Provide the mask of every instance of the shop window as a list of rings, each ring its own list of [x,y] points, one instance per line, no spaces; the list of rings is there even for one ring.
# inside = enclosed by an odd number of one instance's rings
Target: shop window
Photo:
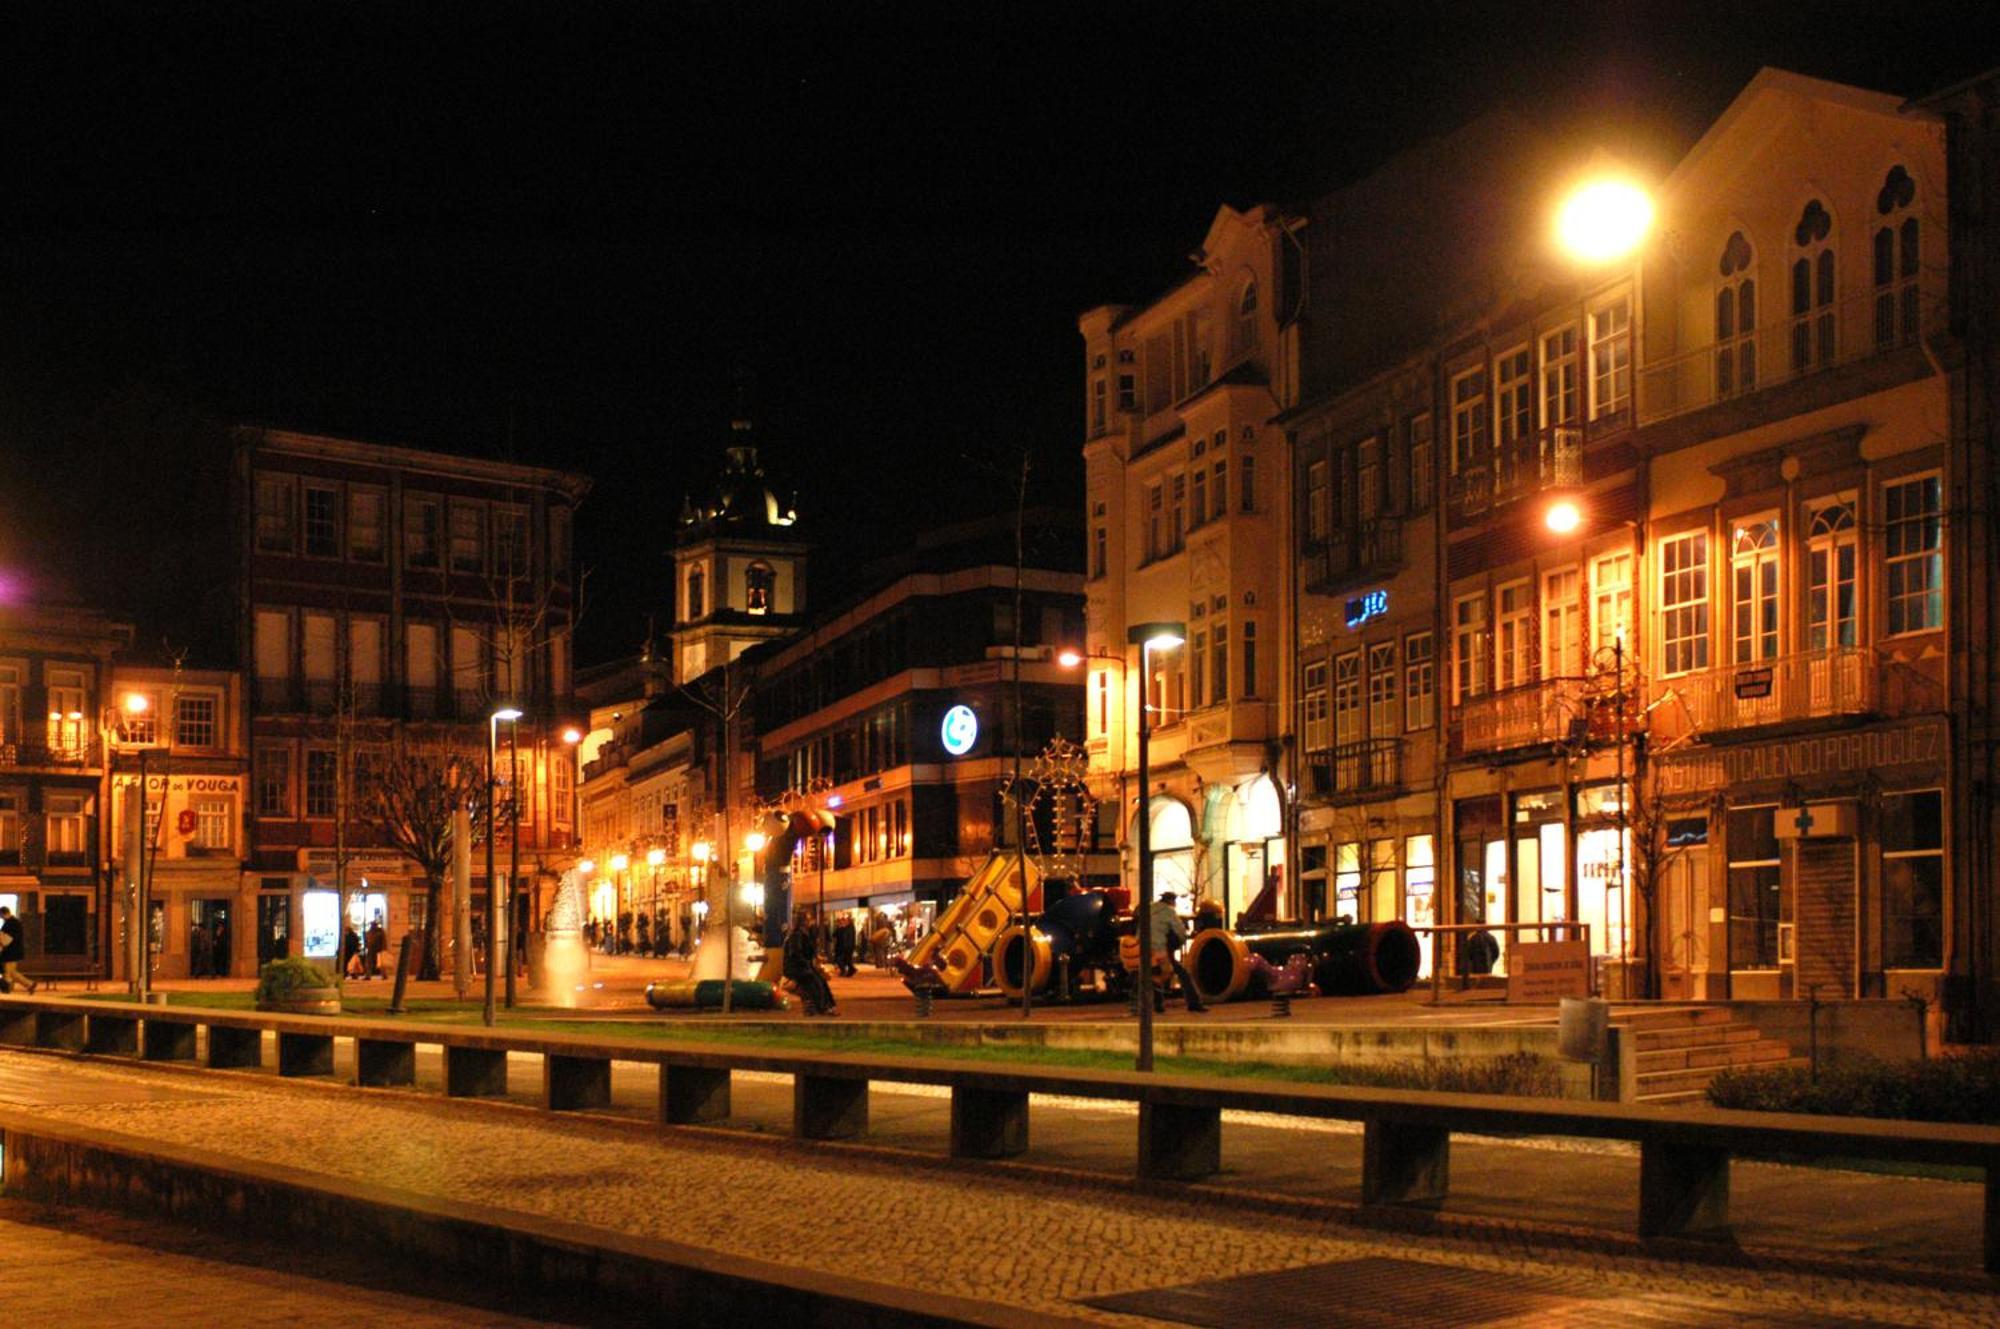
[[[1889,635],[1932,630],[1942,627],[1942,505],[1940,476],[1933,475],[1887,486],[1884,491],[1886,578]]]
[[[1884,964],[1890,968],[1940,968],[1943,961],[1944,846],[1942,796],[1938,790],[1883,795],[1881,828],[1883,896]]]
[[[1780,962],[1779,938],[1782,906],[1782,870],[1775,823],[1777,808],[1769,807],[1731,808],[1727,815],[1728,888],[1729,896],[1729,956],[1732,969],[1775,969]]]
[[[1408,836],[1404,842],[1404,920],[1414,929],[1418,929],[1418,942],[1422,959],[1421,973],[1428,974],[1431,962],[1433,939],[1432,934],[1423,930],[1436,924],[1435,905],[1435,852],[1433,835]]]
[[[1336,845],[1334,880],[1335,891],[1334,914],[1338,921],[1352,923],[1362,921],[1361,906],[1362,873],[1361,868],[1362,845],[1358,842],[1349,842]]]

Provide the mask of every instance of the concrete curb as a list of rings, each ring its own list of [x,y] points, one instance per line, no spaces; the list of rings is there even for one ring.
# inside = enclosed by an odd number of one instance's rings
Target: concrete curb
[[[578,1297],[578,1314],[591,1322],[693,1323],[759,1322],[831,1328],[973,1326],[1001,1329],[1088,1323],[937,1292],[918,1291],[483,1206],[440,1199],[39,1118],[19,1110],[0,1110],[0,1186],[8,1196],[54,1205],[116,1210],[227,1234],[343,1246],[370,1260]]]

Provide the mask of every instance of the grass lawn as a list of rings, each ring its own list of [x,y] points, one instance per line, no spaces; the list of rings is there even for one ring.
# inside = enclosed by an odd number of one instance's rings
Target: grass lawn
[[[657,1041],[699,1042],[773,1049],[909,1056],[1093,1070],[1130,1070],[1132,1055],[1114,1051],[1042,1047],[1024,1043],[959,1044],[841,1034],[836,1026],[821,1025],[795,1032],[727,1023],[659,1022],[641,1019],[583,1019],[500,1011],[495,1022],[500,1027]],[[1367,1065],[1308,1065],[1160,1056],[1154,1064],[1162,1074],[1229,1078],[1265,1078],[1294,1083],[1366,1085],[1554,1097],[1560,1091],[1555,1063],[1524,1054],[1485,1061],[1420,1061]],[[482,1023],[482,1004],[448,999],[410,999],[403,1014],[425,1023],[475,1025]],[[206,993],[168,992],[169,1007],[245,1011],[255,1009],[251,992]],[[366,1018],[386,1015],[388,996],[345,996],[345,1014]],[[93,995],[92,1000],[130,1001],[129,994]]]

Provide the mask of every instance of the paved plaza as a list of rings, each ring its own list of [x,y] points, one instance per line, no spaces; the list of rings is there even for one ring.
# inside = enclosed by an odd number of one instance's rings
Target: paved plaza
[[[432,1097],[440,1067],[420,1058],[418,1091],[358,1091],[340,1085],[9,1050],[0,1052],[0,1104],[36,1115],[265,1164],[299,1167],[416,1196],[488,1206],[783,1264],[808,1273],[975,1299],[1051,1319],[1125,1325],[1146,1319],[1086,1302],[1197,1283],[1224,1290],[1232,1277],[1279,1280],[1326,1305],[1289,1307],[1300,1323],[1360,1324],[1317,1271],[1326,1266],[1472,1289],[1539,1288],[1539,1319],[1476,1318],[1463,1323],[1759,1323],[2000,1324],[2000,1296],[1977,1270],[1981,1192],[1977,1185],[1745,1164],[1736,1169],[1738,1235],[1751,1254],[1733,1263],[1684,1263],[1627,1242],[1637,1160],[1614,1145],[1469,1140],[1453,1149],[1453,1200],[1435,1232],[1396,1232],[1351,1223],[1360,1142],[1354,1132],[1317,1122],[1225,1123],[1224,1172],[1208,1185],[1183,1188],[1130,1183],[1131,1109],[1037,1100],[1033,1147],[1021,1164],[961,1165],[944,1159],[945,1101],[933,1091],[877,1086],[867,1144],[813,1145],[786,1139],[791,1094],[783,1078],[741,1073],[730,1127],[660,1130],[648,1120],[650,1078],[621,1066],[610,1112],[557,1119],[525,1107],[540,1077],[534,1056],[513,1058],[514,1103],[469,1103]],[[61,1248],[32,1224],[6,1237],[9,1257],[60,1267]],[[1563,1296],[1586,1299],[1590,1315],[1573,1321],[1555,1313]]]

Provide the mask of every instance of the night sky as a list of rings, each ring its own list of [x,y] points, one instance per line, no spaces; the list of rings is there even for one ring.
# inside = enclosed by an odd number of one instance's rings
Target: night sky
[[[228,616],[214,527],[225,471],[219,424],[254,422],[579,468],[597,479],[576,529],[591,582],[579,662],[630,652],[655,608],[681,496],[714,470],[738,374],[748,370],[767,463],[821,540],[814,600],[837,601],[861,559],[903,546],[917,529],[1007,503],[1003,474],[1029,451],[1040,501],[1080,502],[1081,359],[1074,316],[1097,302],[1143,300],[1180,277],[1219,203],[1298,202],[1357,177],[1399,148],[1506,100],[1553,126],[1590,125],[1606,144],[1640,160],[1669,161],[1764,63],[1915,95],[2000,62],[1973,4],[1250,5],[888,4],[89,4],[0,5],[0,579],[136,615],[142,636],[199,641]]]

